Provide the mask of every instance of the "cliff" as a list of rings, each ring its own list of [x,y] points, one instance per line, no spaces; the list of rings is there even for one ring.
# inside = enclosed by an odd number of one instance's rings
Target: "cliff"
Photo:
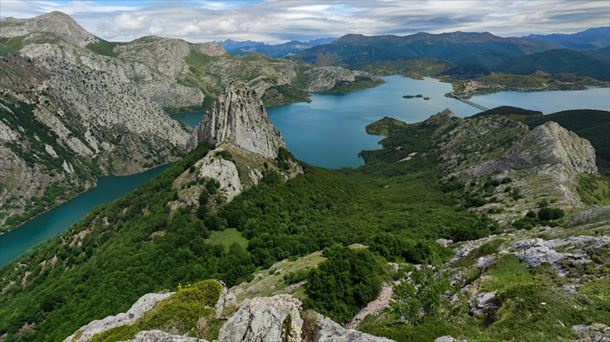
[[[242,82],[232,82],[212,106],[195,129],[188,143],[190,149],[203,142],[215,145],[219,145],[223,143],[228,143],[248,151],[259,154],[268,158],[276,158],[280,147],[285,147],[285,143],[278,129],[272,126],[262,102],[254,91]]]

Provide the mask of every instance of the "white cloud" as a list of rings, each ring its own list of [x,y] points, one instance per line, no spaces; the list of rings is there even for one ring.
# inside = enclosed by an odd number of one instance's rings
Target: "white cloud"
[[[0,16],[30,17],[55,10],[59,10],[71,15],[88,30],[103,38],[114,40],[129,40],[148,34],[182,38],[193,41],[206,41],[230,38],[242,40],[247,39],[281,42],[292,39],[308,39],[322,37],[337,37],[347,33],[380,34],[406,34],[422,31],[435,33],[460,30],[465,31],[487,31],[504,36],[556,32],[573,32],[596,26],[607,26],[610,21],[610,3],[606,0],[577,1],[569,0],[537,0],[523,1],[501,0],[478,1],[472,0],[387,0],[383,1],[345,0],[326,1],[314,0],[221,1],[201,0],[167,1],[69,1],[57,0],[49,1],[1,0]]]

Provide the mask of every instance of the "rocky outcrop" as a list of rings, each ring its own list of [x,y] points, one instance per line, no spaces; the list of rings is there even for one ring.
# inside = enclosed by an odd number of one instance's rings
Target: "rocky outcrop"
[[[321,92],[329,90],[342,83],[351,83],[355,82],[360,78],[365,78],[377,82],[381,82],[380,79],[362,71],[354,71],[340,67],[332,66],[321,66],[323,67],[318,67],[305,71],[305,75],[308,80],[308,84],[307,91],[314,92]]]
[[[610,327],[605,324],[601,323],[596,323],[589,325],[578,325],[572,326],[572,330],[578,337],[578,342],[610,342]]]
[[[592,175],[597,174],[594,149],[586,139],[581,138],[554,122],[547,122],[530,130],[525,124],[504,117],[494,116],[484,116],[465,119],[455,118],[450,115],[439,113],[429,119],[424,123],[440,125],[433,135],[433,144],[448,178],[457,178],[468,184],[481,179],[483,184],[491,178],[497,181],[508,180],[508,182],[495,187],[493,197],[496,203],[511,203],[506,205],[490,203],[479,210],[498,209],[494,217],[501,223],[510,222],[529,210],[537,209],[536,204],[542,200],[553,201],[555,206],[565,209],[579,208],[583,206],[577,190],[578,178],[582,175]],[[470,191],[482,191],[474,186]]]
[[[303,322],[299,312],[301,305],[300,301],[288,295],[279,295],[271,297],[260,297],[252,299],[247,299],[240,305],[239,309],[223,326],[220,331],[218,341],[239,341],[262,342],[288,341],[293,342],[301,341],[301,329]]]
[[[213,105],[196,128],[188,144],[191,149],[204,142],[216,145],[227,143],[243,149],[272,159],[277,157],[279,148],[285,147],[285,143],[280,133],[269,121],[265,107],[255,91],[248,87],[244,83],[236,81],[229,85],[225,91]]]
[[[563,265],[572,265],[587,264],[592,262],[591,258],[588,252],[603,248],[610,243],[610,237],[606,236],[597,237],[587,236],[574,236],[564,239],[544,240],[540,238],[529,239],[520,241],[514,243],[509,250],[523,262],[533,267],[539,266],[544,263],[551,265],[562,275],[566,275],[567,271],[563,269]]]
[[[333,321],[319,314],[318,314],[315,320],[316,331],[313,340],[316,342],[392,342],[393,340],[368,334],[352,329],[347,329]]]
[[[152,330],[148,331],[139,331],[134,338],[129,341],[132,342],[207,342],[207,340],[198,338],[179,335],[175,335],[171,334],[158,330]]]
[[[572,179],[581,174],[597,174],[597,168],[595,162],[595,151],[590,142],[563,128],[554,122],[547,122],[530,131],[513,145],[501,158],[474,166],[461,172],[474,176],[480,176],[500,171],[539,168],[539,173],[546,174],[552,174],[559,178]]]
[[[498,305],[494,301],[496,296],[494,292],[481,292],[472,297],[470,303],[470,314],[478,317],[491,316],[498,309]]]
[[[610,206],[604,206],[602,207],[593,207],[583,211],[573,214],[568,220],[568,225],[573,226],[586,223],[593,222],[602,221],[606,220],[610,221]]]
[[[165,293],[150,293],[143,296],[138,299],[127,312],[118,314],[114,316],[109,316],[101,320],[95,320],[84,326],[72,335],[66,338],[63,342],[79,342],[90,341],[93,336],[107,330],[117,327],[132,324],[142,317],[142,315],[153,308],[157,303],[173,294],[174,293],[169,292]]]

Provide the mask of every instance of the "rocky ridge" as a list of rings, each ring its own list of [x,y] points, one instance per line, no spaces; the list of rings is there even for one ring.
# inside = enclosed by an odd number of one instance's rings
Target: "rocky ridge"
[[[222,323],[215,341],[222,342],[273,342],[278,341],[299,342],[303,341],[326,342],[391,342],[392,340],[363,333],[354,329],[347,329],[329,319],[313,311],[303,311],[301,300],[287,294],[281,294],[269,297],[256,297],[245,299],[240,303],[226,300],[225,294],[232,292],[224,288],[215,305],[216,317],[214,322],[208,320],[206,324]],[[128,312],[106,317],[102,320],[94,321],[79,329],[72,335],[66,338],[64,342],[76,341],[83,342],[89,341],[103,333],[118,328],[136,323],[143,315],[162,305],[164,299],[171,300],[172,293],[163,294],[151,293],[143,296],[136,302]],[[170,331],[154,330],[144,330],[136,333],[132,341],[208,341],[199,337],[177,334]],[[226,317],[221,314],[227,306],[234,306],[239,303],[238,309]]]
[[[467,184],[478,181],[482,183],[488,182],[505,183],[496,186],[493,195],[497,201],[482,206],[481,211],[488,211],[493,208],[502,208],[502,213],[493,214],[500,222],[506,222],[515,217],[537,207],[541,201],[552,202],[556,206],[567,210],[584,207],[577,190],[578,178],[583,175],[597,175],[595,151],[589,141],[578,136],[554,122],[548,122],[530,130],[527,126],[519,122],[499,116],[483,116],[464,119],[455,117],[447,110],[428,119],[424,124],[439,126],[433,133],[433,147],[437,153],[443,169],[447,174],[446,179],[458,178]],[[503,200],[511,205],[502,205]]]

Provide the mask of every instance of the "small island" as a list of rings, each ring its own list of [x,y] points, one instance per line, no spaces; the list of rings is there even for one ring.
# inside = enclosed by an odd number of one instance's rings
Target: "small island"
[[[421,98],[424,100],[428,100],[431,98],[429,97],[424,97],[423,95],[419,94],[415,95],[403,95],[402,97],[406,99]]]

